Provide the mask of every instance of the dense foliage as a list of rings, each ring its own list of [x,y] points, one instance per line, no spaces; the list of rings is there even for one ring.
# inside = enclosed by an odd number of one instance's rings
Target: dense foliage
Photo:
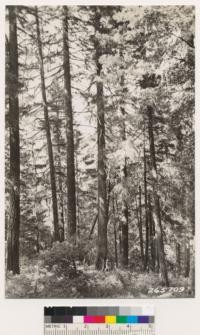
[[[12,34],[12,28],[6,40],[6,237],[8,246],[7,259],[7,297],[100,297],[194,296],[194,70],[194,8],[190,6],[162,6],[134,7],[106,6],[40,7],[8,6],[8,27],[15,21],[16,36]],[[14,184],[17,179],[12,153],[17,147],[20,153],[20,214],[13,200]],[[167,291],[161,294],[150,293],[149,288],[170,287],[185,287],[181,293]],[[18,122],[20,145],[13,130]],[[11,42],[15,40],[18,53],[13,54]],[[19,108],[18,120],[13,112],[13,104]],[[12,66],[18,57],[18,72]],[[13,255],[14,250],[19,250],[19,254],[18,261]],[[19,238],[14,229],[20,225]],[[17,87],[11,84],[14,77]],[[14,125],[11,120],[15,116]],[[19,213],[19,219],[14,214]]]

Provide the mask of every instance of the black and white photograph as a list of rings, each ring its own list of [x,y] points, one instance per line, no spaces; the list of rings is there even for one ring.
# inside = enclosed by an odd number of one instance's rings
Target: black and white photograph
[[[5,256],[5,298],[195,298],[195,186],[195,152],[194,129],[195,103],[195,7],[188,5],[131,6],[77,5],[38,6],[6,5],[5,30]]]

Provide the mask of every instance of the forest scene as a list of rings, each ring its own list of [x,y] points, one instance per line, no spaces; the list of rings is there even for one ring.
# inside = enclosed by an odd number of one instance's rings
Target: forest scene
[[[6,72],[5,89],[5,240],[6,298],[172,298],[195,297],[195,284],[194,240],[195,234],[194,183],[195,35],[195,8],[191,6],[108,6],[6,6],[5,65]]]

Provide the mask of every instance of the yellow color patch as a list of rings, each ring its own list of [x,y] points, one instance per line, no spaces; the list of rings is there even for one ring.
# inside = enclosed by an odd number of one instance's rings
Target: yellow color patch
[[[105,323],[114,324],[116,323],[116,316],[105,316]]]

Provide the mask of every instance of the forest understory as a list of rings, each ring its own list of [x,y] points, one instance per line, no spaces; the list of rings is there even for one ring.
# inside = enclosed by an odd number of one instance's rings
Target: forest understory
[[[56,259],[57,266],[54,265],[51,269],[46,264],[49,262],[43,260],[50,255],[41,255],[41,257],[32,259],[30,265],[30,259],[23,259],[22,262],[20,275],[14,275],[11,273],[7,273],[6,282],[7,280],[6,293],[6,298],[101,298],[116,298],[120,299],[127,298],[180,298],[193,297],[190,279],[185,277],[184,274],[175,276],[173,272],[169,272],[170,288],[166,287],[159,273],[151,271],[145,272],[138,268],[136,272],[130,269],[115,269],[103,271],[96,270],[94,265],[89,266],[85,265],[77,265],[75,270],[73,263],[70,268],[67,257]],[[59,254],[58,249],[63,249],[62,244],[55,249],[58,256]],[[51,259],[51,266],[54,261]],[[52,258],[52,251],[50,253]]]
[[[6,298],[171,298],[195,297],[195,268],[194,157],[195,69],[195,14],[193,6],[39,6],[6,6],[6,42],[5,161],[5,192]]]

